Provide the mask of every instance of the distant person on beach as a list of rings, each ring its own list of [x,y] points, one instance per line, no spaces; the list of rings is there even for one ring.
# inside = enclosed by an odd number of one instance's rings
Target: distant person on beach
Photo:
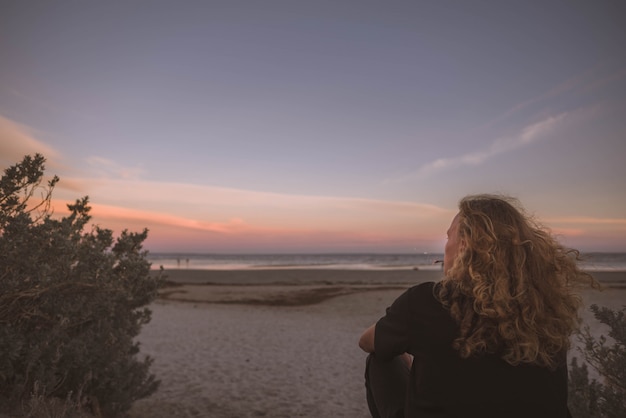
[[[444,277],[439,283],[423,283],[409,289],[395,300],[381,319],[362,334],[358,345],[368,353],[365,376],[367,401],[372,417],[465,417],[548,418],[571,417],[567,405],[567,353],[570,335],[579,326],[578,311],[582,301],[573,291],[573,285],[584,284],[598,287],[593,278],[578,268],[579,252],[561,246],[545,229],[526,216],[515,200],[504,196],[480,195],[464,197],[459,204],[459,212],[451,222],[444,254]]]

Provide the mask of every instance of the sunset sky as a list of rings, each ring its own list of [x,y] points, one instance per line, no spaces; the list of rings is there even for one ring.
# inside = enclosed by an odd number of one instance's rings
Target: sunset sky
[[[27,154],[42,153],[47,159],[47,173],[62,177],[54,193],[57,214],[77,198],[89,195],[94,222],[115,231],[150,229],[146,248],[152,251],[232,253],[319,252],[441,252],[458,200],[467,194],[502,192],[516,197],[566,244],[587,251],[626,251],[626,3],[622,1],[379,1],[357,0],[175,1],[171,0],[45,1],[1,1],[0,6],[0,168],[4,169]]]

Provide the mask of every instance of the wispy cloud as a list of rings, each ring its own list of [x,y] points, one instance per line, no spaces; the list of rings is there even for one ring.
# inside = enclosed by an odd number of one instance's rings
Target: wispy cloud
[[[54,167],[55,162],[60,156],[59,152],[52,147],[35,138],[32,132],[33,130],[17,123],[0,115],[0,164],[4,167],[14,164],[19,161],[26,155],[32,155],[36,153],[42,153]]]
[[[563,109],[562,99],[569,95],[583,95],[587,96],[602,89],[610,88],[611,84],[622,81],[626,76],[626,69],[622,67],[616,69],[606,63],[600,63],[578,74],[567,79],[535,97],[531,97],[513,106],[492,120],[474,130],[481,132],[492,128],[501,122],[524,114],[528,117],[537,119],[537,115],[555,114],[525,127],[516,135],[502,137],[485,148],[457,156],[439,158],[423,165],[416,171],[391,181],[401,181],[427,177],[435,173],[464,166],[478,166],[498,155],[524,147],[534,142],[547,138],[547,134],[566,120],[575,120],[585,116],[590,116],[595,111],[601,110],[605,104],[598,102],[591,102],[584,107],[560,112],[554,109]]]
[[[137,179],[143,171],[141,168],[135,167],[124,167],[112,160],[95,156],[93,156],[86,159],[94,174],[105,177],[109,177],[127,179]]]
[[[556,116],[552,116],[524,128],[518,135],[499,139],[493,142],[486,148],[462,155],[453,157],[440,158],[426,164],[421,167],[415,172],[407,177],[414,178],[422,178],[438,172],[463,166],[477,166],[500,154],[506,153],[546,138],[548,133],[550,132],[567,118],[567,113],[563,113]]]
[[[588,95],[619,81],[626,77],[626,68],[621,68],[615,69],[606,63],[600,63],[577,75],[571,77],[540,94],[522,101],[513,106],[495,118],[482,125],[479,129],[491,128],[501,122],[530,109],[534,109],[534,113],[544,111],[548,108],[552,108],[554,113],[555,101],[565,96],[574,94],[581,95]]]

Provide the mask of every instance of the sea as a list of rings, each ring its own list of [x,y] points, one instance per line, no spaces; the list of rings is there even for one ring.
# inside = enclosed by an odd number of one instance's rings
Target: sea
[[[374,254],[340,254],[336,253],[320,254],[221,254],[173,253],[148,253],[148,259],[152,264],[152,269],[157,269],[161,266],[166,269],[197,269],[220,270],[257,269],[368,269],[372,270],[401,269],[440,270],[443,253]],[[626,271],[626,253],[605,253],[596,252],[582,254],[583,258],[582,266],[586,271]]]

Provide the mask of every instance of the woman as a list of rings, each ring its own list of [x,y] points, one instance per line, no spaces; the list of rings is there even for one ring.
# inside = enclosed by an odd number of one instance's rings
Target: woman
[[[369,353],[366,369],[367,400],[373,417],[568,417],[566,353],[569,347],[569,337],[579,324],[577,311],[582,302],[572,289],[574,285],[584,283],[596,287],[597,283],[577,266],[578,252],[564,248],[551,235],[525,215],[514,200],[503,196],[479,195],[462,198],[457,214],[450,225],[444,257],[444,278],[438,283],[424,283],[407,290],[387,310],[386,315],[364,332],[359,342],[360,348]]]

